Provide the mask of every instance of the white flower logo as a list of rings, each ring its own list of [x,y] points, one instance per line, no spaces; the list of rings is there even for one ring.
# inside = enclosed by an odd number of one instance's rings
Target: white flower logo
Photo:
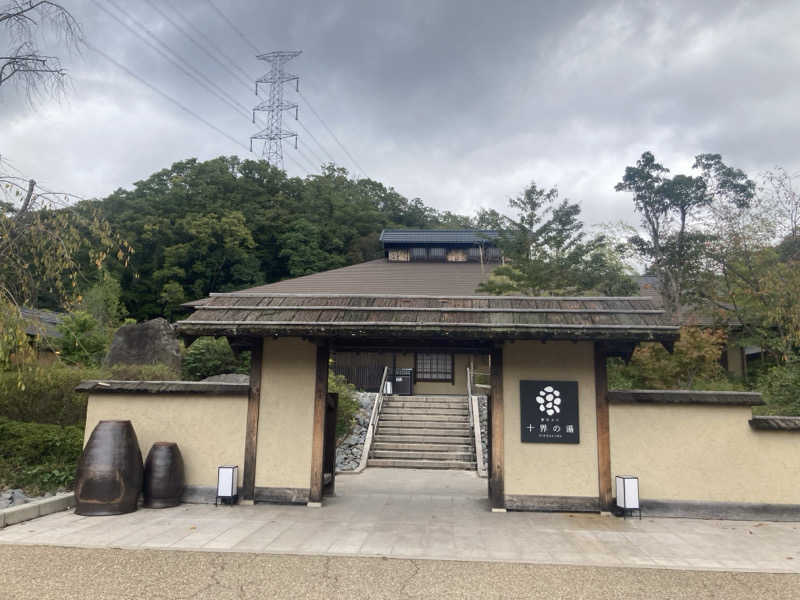
[[[549,416],[560,413],[560,407],[562,400],[560,396],[560,391],[555,389],[551,386],[547,386],[542,390],[540,391],[536,399],[540,412],[544,412]]]

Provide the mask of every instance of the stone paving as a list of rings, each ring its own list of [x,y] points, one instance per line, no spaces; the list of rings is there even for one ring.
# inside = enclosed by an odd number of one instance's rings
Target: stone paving
[[[0,530],[0,544],[30,544],[83,547],[157,549],[391,557],[483,561],[503,561],[563,565],[800,573],[800,523],[749,522],[651,518],[625,519],[591,514],[491,513],[486,506],[486,482],[473,472],[394,469],[369,469],[358,475],[337,476],[337,496],[325,500],[323,508],[271,505],[239,506],[187,505],[161,510],[142,509],[126,515],[107,517],[81,517],[68,510]]]

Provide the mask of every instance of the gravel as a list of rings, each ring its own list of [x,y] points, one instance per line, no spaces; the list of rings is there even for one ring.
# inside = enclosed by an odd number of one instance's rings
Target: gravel
[[[359,466],[373,406],[377,393],[355,392],[361,408],[355,417],[355,422],[349,435],[341,441],[337,447],[336,458],[336,465],[337,471],[350,471],[355,469]]]

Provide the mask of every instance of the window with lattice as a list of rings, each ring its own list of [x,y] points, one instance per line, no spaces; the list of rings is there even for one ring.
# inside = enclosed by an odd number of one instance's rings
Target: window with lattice
[[[418,381],[442,381],[453,382],[453,355],[445,353],[416,353],[415,378]]]

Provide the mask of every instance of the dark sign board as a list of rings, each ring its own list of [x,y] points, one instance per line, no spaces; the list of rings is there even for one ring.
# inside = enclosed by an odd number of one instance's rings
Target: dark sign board
[[[574,381],[525,380],[520,382],[521,432],[521,441],[529,443],[579,443],[578,383]]]

